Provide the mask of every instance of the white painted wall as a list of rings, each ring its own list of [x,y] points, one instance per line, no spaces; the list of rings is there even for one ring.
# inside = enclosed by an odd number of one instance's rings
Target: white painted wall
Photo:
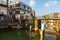
[[[15,15],[16,19],[20,19],[20,14],[17,14]]]
[[[5,7],[0,6],[0,14],[3,12],[6,16],[7,14],[7,8]]]
[[[58,17],[60,20],[60,14],[59,12]]]
[[[0,0],[0,4],[8,5],[7,4],[7,0]]]

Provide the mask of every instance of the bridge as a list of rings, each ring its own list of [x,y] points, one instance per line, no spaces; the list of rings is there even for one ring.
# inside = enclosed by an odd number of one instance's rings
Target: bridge
[[[59,21],[60,19],[55,18],[57,19],[53,18],[54,19],[45,19],[39,18],[41,19],[35,19],[35,30],[39,29],[38,28],[38,24],[39,22],[37,21],[41,20],[39,21],[46,20],[44,21],[49,20],[56,20],[56,23],[55,21],[56,25],[56,32],[59,32],[59,25],[58,27]]]
[[[45,30],[43,31],[40,29],[40,40],[44,40],[44,34],[48,34],[55,35],[55,36],[53,36],[52,40],[54,37],[54,40],[56,35],[59,35],[59,29],[60,31],[59,27],[58,23],[59,25],[59,21],[60,19],[55,18],[57,19],[53,18],[53,19],[43,19],[39,18],[41,19],[37,19],[35,19],[35,30],[38,30],[39,28],[38,27],[39,25],[39,20],[40,20],[40,22],[41,23],[42,20],[45,20],[46,23],[46,20],[56,20],[55,24],[56,22],[56,31],[50,30]],[[41,28],[41,24],[40,25]],[[52,23],[53,23],[53,22],[52,21]],[[45,31],[45,32],[44,33],[44,31]],[[48,35],[46,35],[46,36],[47,36]],[[51,37],[51,36],[50,35],[50,37]]]

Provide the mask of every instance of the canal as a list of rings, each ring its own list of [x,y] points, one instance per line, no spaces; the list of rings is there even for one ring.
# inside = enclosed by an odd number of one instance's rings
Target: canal
[[[39,33],[38,31],[37,35],[31,34],[33,35],[32,37],[30,33],[30,32],[23,29],[19,30],[0,30],[0,40],[39,40],[40,38]],[[57,35],[46,34],[45,35],[44,39],[47,40],[60,40],[60,35],[56,36]],[[31,38],[29,37],[31,36]]]

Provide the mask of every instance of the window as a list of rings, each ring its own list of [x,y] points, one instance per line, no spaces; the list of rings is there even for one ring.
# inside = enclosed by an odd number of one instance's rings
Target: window
[[[0,4],[8,5],[7,4],[7,0],[0,0]]]
[[[7,14],[7,8],[2,7],[1,10],[1,12],[5,12],[2,14]]]
[[[20,14],[16,14],[15,17],[16,19],[20,19]]]
[[[20,14],[24,14],[24,11],[20,10]]]
[[[31,11],[31,8],[28,7],[28,11]]]
[[[7,5],[7,0],[3,0],[3,4]]]
[[[31,8],[26,6],[26,10],[31,11]]]
[[[0,4],[2,4],[2,2],[4,1],[0,0]]]
[[[28,15],[28,12],[25,12],[25,15]]]
[[[21,4],[20,3],[20,8],[23,8],[23,10],[25,6]]]
[[[10,5],[10,10],[12,7],[12,5]]]
[[[31,13],[30,13],[26,11],[25,14],[26,16],[30,16]]]
[[[14,5],[13,3],[12,8],[15,8],[15,4]]]
[[[28,10],[28,7],[26,7],[26,10]]]
[[[28,15],[29,17],[31,13],[28,13]]]
[[[13,11],[13,14],[15,14],[15,11]]]
[[[1,12],[1,7],[0,10]]]
[[[3,20],[3,17],[0,17],[0,20]]]

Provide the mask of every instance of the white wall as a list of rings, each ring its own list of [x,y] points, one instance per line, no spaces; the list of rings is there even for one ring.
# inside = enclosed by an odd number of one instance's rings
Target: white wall
[[[16,19],[20,19],[20,14],[17,14],[15,15]]]
[[[0,4],[8,5],[7,4],[7,0],[0,0]]]
[[[60,20],[60,13],[58,13],[58,17]]]
[[[0,6],[0,14],[3,12],[6,16],[7,14],[7,8],[5,7]]]

